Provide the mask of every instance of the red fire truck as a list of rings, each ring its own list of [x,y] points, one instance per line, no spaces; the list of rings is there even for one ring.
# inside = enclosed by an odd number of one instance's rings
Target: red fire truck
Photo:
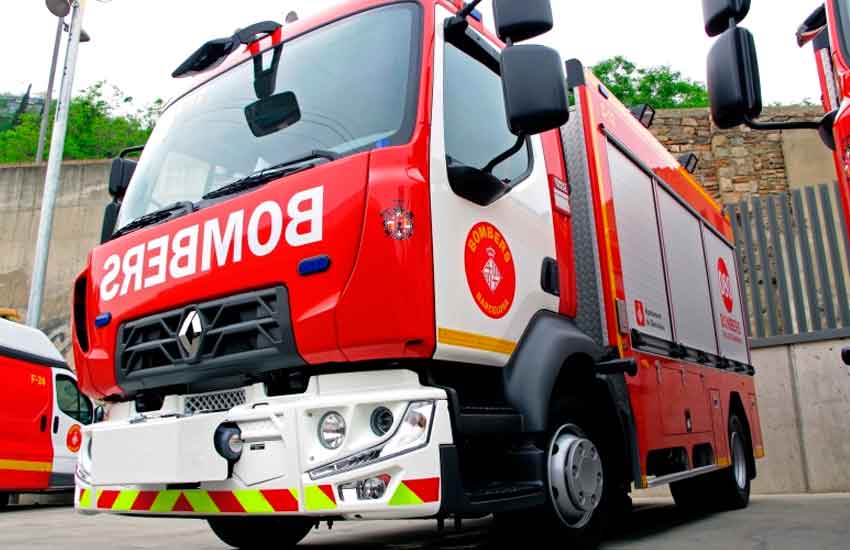
[[[352,0],[311,19],[282,26],[267,21],[206,44],[174,73],[194,77],[191,90],[168,106],[137,165],[125,157],[114,162],[102,245],[93,250],[74,290],[74,353],[83,389],[107,403],[105,420],[84,429],[76,501],[79,511],[205,518],[223,542],[247,549],[273,539],[282,547],[295,546],[319,520],[495,517],[499,526],[525,525],[552,532],[579,547],[594,547],[611,518],[629,505],[629,490],[670,484],[677,503],[688,506],[744,508],[763,448],[744,311],[729,222],[722,210],[634,115],[574,59],[565,64],[549,47],[517,44],[553,28],[549,0],[494,0],[497,35],[484,28],[474,6],[443,0]]]

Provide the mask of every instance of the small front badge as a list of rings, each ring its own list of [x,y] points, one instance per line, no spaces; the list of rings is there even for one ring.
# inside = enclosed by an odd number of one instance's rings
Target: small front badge
[[[178,333],[178,340],[183,351],[188,359],[193,359],[199,354],[204,329],[201,316],[198,311],[193,309],[186,314],[180,326]]]

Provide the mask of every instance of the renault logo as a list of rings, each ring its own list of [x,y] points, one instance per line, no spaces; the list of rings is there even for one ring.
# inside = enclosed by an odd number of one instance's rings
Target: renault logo
[[[189,359],[195,358],[199,351],[204,329],[201,316],[197,310],[191,310],[186,315],[180,326],[178,333],[178,339],[183,350]]]

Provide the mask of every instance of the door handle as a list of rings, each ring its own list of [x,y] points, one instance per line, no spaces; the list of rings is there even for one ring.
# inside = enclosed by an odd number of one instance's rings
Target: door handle
[[[58,433],[59,429],[59,417],[55,415],[53,422],[53,432],[54,434]]]
[[[43,414],[40,420],[40,432],[43,433],[46,431],[47,425],[47,416]]]

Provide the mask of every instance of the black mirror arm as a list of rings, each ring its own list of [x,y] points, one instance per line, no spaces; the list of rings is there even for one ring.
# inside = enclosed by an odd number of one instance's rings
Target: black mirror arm
[[[798,121],[776,122],[762,122],[746,117],[745,120],[745,124],[750,128],[756,130],[819,130],[823,123],[819,121]]]
[[[504,162],[520,151],[525,144],[526,139],[525,135],[520,134],[518,137],[517,142],[509,149],[496,157],[482,169],[486,174],[491,174],[496,167]]]

